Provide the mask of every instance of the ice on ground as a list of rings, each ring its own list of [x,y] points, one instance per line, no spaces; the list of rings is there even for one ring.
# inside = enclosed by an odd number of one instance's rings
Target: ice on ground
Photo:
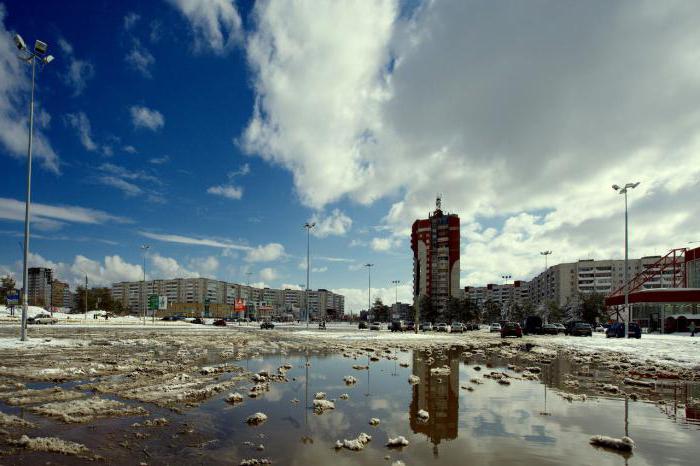
[[[369,422],[370,425],[372,426],[376,426],[380,424],[380,419],[376,418],[371,418]]]
[[[331,401],[323,399],[314,399],[313,402],[314,410],[317,414],[321,414],[327,410],[335,409],[335,404]]]
[[[585,394],[581,394],[563,393],[559,392],[561,393],[558,393],[562,398],[570,402],[577,401],[586,401],[587,399],[587,395]]]
[[[625,378],[623,381],[624,384],[629,385],[648,388],[652,388],[655,387],[655,382],[651,381],[642,380],[629,378]]]
[[[31,438],[26,435],[22,435],[19,440],[11,441],[9,443],[23,447],[30,450],[44,452],[59,453],[67,455],[85,455],[90,454],[90,450],[85,445],[60,439],[55,437],[39,437]]]
[[[336,441],[335,448],[338,449],[345,448],[354,451],[358,451],[363,450],[366,445],[372,440],[371,436],[365,433],[361,433],[354,439],[345,439],[341,442],[340,440]]]
[[[36,426],[30,422],[13,415],[7,414],[0,411],[0,427],[8,427],[19,428],[21,427],[32,428]]]
[[[246,423],[250,425],[259,425],[263,423],[267,420],[267,415],[263,414],[265,413],[258,412],[246,418]]]
[[[412,385],[415,385],[420,383],[420,377],[419,377],[415,375],[409,375],[408,379],[408,383]]]
[[[629,437],[625,436],[621,438],[617,438],[601,435],[598,435],[591,437],[590,442],[592,445],[615,450],[623,452],[630,452],[635,446],[634,441]]]
[[[355,377],[351,376],[345,376],[343,379],[346,385],[350,385],[355,384],[357,383],[357,379]]]
[[[162,417],[161,418],[157,418],[152,420],[148,419],[143,424],[143,426],[148,427],[156,427],[165,426],[169,424],[169,422],[166,418]]]
[[[395,438],[389,438],[386,446],[391,448],[392,447],[403,447],[408,445],[409,441],[403,436],[398,436]]]
[[[318,400],[322,400],[326,398],[326,393],[324,392],[316,392],[314,395],[314,399]]]
[[[241,466],[251,466],[264,465],[268,465],[273,464],[271,460],[267,458],[263,458],[257,459],[258,458],[253,458],[251,459],[244,459],[238,464]]]
[[[60,387],[52,387],[38,390],[32,389],[26,389],[18,391],[0,393],[0,400],[5,401],[8,405],[17,406],[23,406],[33,404],[44,403],[58,401],[67,401],[85,397],[83,393],[77,391],[65,390]]]
[[[87,399],[57,402],[49,403],[31,408],[32,411],[39,414],[57,418],[67,423],[83,423],[88,422],[97,417],[120,416],[147,415],[148,413],[145,409],[139,406],[131,406],[115,400],[102,399],[97,397]]]
[[[226,402],[233,404],[242,402],[243,401],[243,397],[240,393],[236,392],[237,393],[232,393],[228,394],[226,398]]]
[[[346,393],[344,393],[339,396],[340,399],[345,400],[349,399],[349,395]]]
[[[427,411],[420,409],[417,413],[417,415],[420,420],[427,421],[429,418],[429,414]]]
[[[400,460],[393,461],[391,466],[406,466],[404,462]]]

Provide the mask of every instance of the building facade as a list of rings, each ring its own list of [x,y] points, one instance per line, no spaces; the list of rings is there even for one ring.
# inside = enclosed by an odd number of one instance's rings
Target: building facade
[[[41,267],[32,267],[28,269],[28,299],[29,305],[44,307],[51,305],[52,299],[51,286],[53,279],[53,269]]]
[[[414,304],[418,303],[423,296],[429,296],[433,307],[439,315],[445,312],[449,298],[460,296],[461,292],[459,284],[460,274],[460,220],[456,214],[445,214],[441,209],[441,201],[438,196],[435,211],[430,214],[428,219],[420,219],[415,221],[412,226],[411,245],[414,261],[413,279],[414,283]]]
[[[302,290],[259,288],[205,278],[179,278],[175,279],[113,283],[111,290],[112,298],[120,303],[132,313],[141,314],[146,308],[147,297],[152,294],[167,297],[168,311],[159,314],[207,315],[214,317],[225,317],[235,314],[234,306],[238,300],[244,303],[246,317],[301,318],[308,302],[311,319],[340,318],[344,313],[344,297],[325,289],[306,291]]]
[[[57,280],[53,280],[51,284],[51,301],[50,306],[58,308],[73,308],[73,295],[70,290],[70,287],[68,283]]]

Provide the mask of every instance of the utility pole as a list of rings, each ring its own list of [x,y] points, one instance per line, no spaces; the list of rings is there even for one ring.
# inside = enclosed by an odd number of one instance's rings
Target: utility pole
[[[548,295],[548,272],[547,257],[552,254],[552,250],[546,250],[539,253],[544,256],[545,262],[544,276],[545,284],[545,294],[543,304],[546,318],[548,315],[548,309],[547,305]]]
[[[306,276],[306,290],[305,294],[306,302],[306,326],[308,330],[309,324],[309,302],[308,298],[310,281],[310,230],[316,226],[316,222],[305,222],[304,227],[307,231],[307,253]]]
[[[86,273],[85,278],[85,311],[84,320],[88,319],[87,318],[88,308],[88,296],[89,298],[88,289],[88,276]]]
[[[368,273],[368,315],[371,311],[371,269],[374,265],[375,264],[368,263],[363,266],[367,267]]]
[[[148,250],[151,246],[145,244],[140,247],[143,251],[143,293],[142,291],[143,297],[143,320],[144,326],[146,323],[146,317],[148,300],[147,296],[146,287],[146,257]]]
[[[36,61],[39,60],[44,66],[54,60],[53,55],[45,55],[47,51],[47,44],[38,40],[35,41],[34,51],[28,50],[26,44],[20,35],[16,33],[14,40],[17,49],[25,55],[18,57],[27,63],[31,63],[32,69],[32,79],[30,99],[29,129],[28,138],[27,161],[27,176],[25,210],[23,260],[23,288],[22,313],[20,335],[21,341],[27,341],[28,295],[28,263],[30,232],[29,228],[30,224],[31,190],[32,162],[33,126],[34,118],[34,102]]]
[[[396,311],[399,312],[398,301],[398,285],[400,282],[400,280],[392,280],[392,282],[391,283],[395,285],[395,297]]]

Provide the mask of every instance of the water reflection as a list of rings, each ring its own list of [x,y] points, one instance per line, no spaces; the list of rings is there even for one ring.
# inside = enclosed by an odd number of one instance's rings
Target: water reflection
[[[455,349],[450,349],[443,353],[433,353],[429,351],[418,351],[413,353],[413,374],[419,377],[421,382],[413,387],[412,399],[409,412],[410,416],[410,426],[413,432],[426,435],[433,445],[433,455],[438,457],[438,445],[444,440],[455,440],[458,434],[459,392],[459,351]],[[447,365],[450,369],[450,375],[431,375],[431,369],[441,367]],[[418,411],[423,410],[429,412],[429,419],[424,421],[418,417]]]

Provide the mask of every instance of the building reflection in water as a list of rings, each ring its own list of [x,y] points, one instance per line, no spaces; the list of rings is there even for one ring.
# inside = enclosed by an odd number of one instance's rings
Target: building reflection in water
[[[410,426],[413,432],[425,434],[434,446],[433,451],[436,457],[438,453],[438,445],[444,440],[452,440],[458,437],[459,387],[459,359],[460,351],[456,349],[449,349],[440,356],[436,353],[431,354],[425,351],[413,351],[413,374],[420,378],[420,383],[413,386],[412,401],[410,407]],[[450,375],[431,375],[430,369],[445,366],[450,366]],[[429,412],[429,418],[426,422],[418,418],[417,414],[420,409]]]

